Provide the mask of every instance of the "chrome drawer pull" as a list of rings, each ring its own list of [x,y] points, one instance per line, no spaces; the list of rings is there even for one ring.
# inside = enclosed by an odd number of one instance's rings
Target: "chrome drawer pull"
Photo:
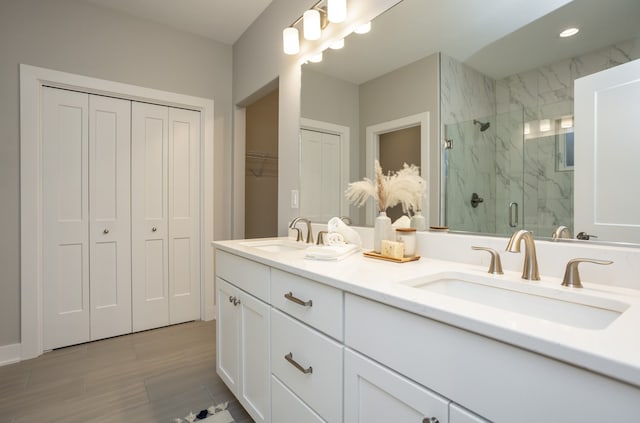
[[[287,361],[300,371],[305,374],[311,374],[312,372],[312,367],[310,366],[306,369],[303,367],[293,359],[292,353],[291,352],[284,356],[284,357]]]
[[[304,301],[294,296],[292,292],[287,292],[289,293],[284,294],[284,297],[290,301],[291,301],[299,305],[308,307],[312,307],[312,300]]]

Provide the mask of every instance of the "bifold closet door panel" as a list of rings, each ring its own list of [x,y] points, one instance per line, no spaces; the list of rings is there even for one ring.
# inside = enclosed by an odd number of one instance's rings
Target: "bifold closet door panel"
[[[131,129],[132,138],[131,161],[131,170],[132,268],[132,302],[133,330],[138,331],[168,325],[169,290],[168,285],[168,152],[168,107],[143,103],[133,102]]]
[[[42,174],[43,232],[43,350],[85,342],[90,339],[89,256],[88,146],[88,94],[45,87],[43,91],[42,127],[43,163]]]
[[[92,95],[89,98],[89,153],[90,273],[91,340],[106,338],[131,332],[131,254],[130,211],[130,175],[131,101]]]
[[[169,165],[168,172],[169,178],[168,197],[169,229],[169,322],[173,324],[199,319],[200,315],[200,239],[199,222],[200,218],[199,201],[199,177],[200,113],[196,111],[169,108]]]

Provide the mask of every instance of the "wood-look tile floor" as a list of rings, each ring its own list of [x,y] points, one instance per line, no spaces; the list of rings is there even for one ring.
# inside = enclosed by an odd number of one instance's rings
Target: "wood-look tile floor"
[[[214,404],[229,401],[229,410],[237,423],[254,422],[217,375],[215,369],[215,322],[197,321],[54,350],[34,359],[0,367],[0,423],[26,423],[57,422],[72,423],[141,422],[170,422],[173,418],[186,416],[191,410],[195,413]]]

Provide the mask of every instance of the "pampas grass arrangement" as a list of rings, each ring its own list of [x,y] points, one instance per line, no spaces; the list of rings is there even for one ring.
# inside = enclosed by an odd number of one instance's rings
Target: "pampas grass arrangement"
[[[421,177],[417,166],[404,164],[402,169],[395,172],[384,175],[378,160],[374,163],[375,169],[375,181],[365,177],[363,180],[350,183],[345,192],[347,199],[354,205],[359,207],[364,205],[369,198],[373,198],[377,205],[379,213],[400,203],[404,212],[407,213],[411,210],[420,210],[422,199],[426,192],[426,181]]]

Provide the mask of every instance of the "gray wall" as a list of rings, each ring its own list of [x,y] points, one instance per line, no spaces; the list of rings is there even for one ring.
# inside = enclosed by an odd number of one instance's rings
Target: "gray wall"
[[[19,64],[23,63],[78,74],[190,95],[215,99],[215,237],[220,239],[229,237],[229,168],[231,147],[232,47],[171,29],[162,25],[124,15],[77,0],[31,0],[9,1],[3,0],[0,5],[0,132],[0,268],[0,346],[20,343],[20,274],[19,251],[20,247],[19,170]]]

